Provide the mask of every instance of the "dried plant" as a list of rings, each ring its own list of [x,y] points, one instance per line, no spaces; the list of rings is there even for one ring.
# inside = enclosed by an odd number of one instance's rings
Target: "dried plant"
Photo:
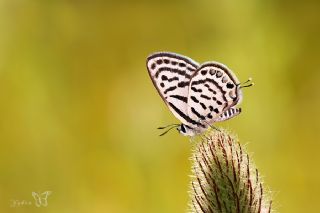
[[[190,193],[191,199],[190,206],[192,212],[217,213],[266,213],[271,212],[271,204],[272,202],[263,187],[258,171],[245,151],[234,137],[222,130],[220,131],[213,131],[202,137],[201,141],[196,143],[192,159],[193,161],[191,187]]]

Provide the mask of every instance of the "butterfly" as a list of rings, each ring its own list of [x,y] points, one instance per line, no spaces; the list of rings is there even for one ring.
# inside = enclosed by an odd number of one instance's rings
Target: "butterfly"
[[[175,124],[164,127],[159,127],[159,129],[170,127],[163,135],[173,128],[176,128],[182,135],[189,136],[193,136],[203,132],[214,123],[230,119],[241,113],[241,108],[235,107],[242,101],[242,95],[241,88],[252,86],[254,83],[245,84],[251,81],[250,79],[241,84],[237,78],[228,67],[220,63],[212,61],[200,64],[188,57],[174,53],[168,52],[156,52],[147,57],[146,65],[151,79],[158,92],[170,110],[181,122],[181,124]]]
[[[40,193],[32,192],[32,195],[35,200],[35,205],[38,207],[42,206],[46,207],[48,204],[47,199],[48,197],[51,193],[51,191],[46,191],[42,193]]]

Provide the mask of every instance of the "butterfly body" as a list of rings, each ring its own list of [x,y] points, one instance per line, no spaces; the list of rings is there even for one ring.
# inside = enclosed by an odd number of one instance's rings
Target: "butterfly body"
[[[189,58],[175,53],[165,52],[160,52],[150,55],[147,59],[147,69],[154,85],[162,98],[170,110],[182,123],[177,129],[182,135],[193,136],[201,133],[214,123],[229,119],[237,115],[241,112],[241,108],[236,108],[236,105],[240,103],[242,98],[242,94],[240,88],[240,83],[236,77],[229,68],[222,64],[217,62],[206,62],[201,65]]]

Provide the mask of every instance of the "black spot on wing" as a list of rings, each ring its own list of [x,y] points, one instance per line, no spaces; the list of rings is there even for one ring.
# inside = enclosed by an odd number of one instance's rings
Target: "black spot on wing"
[[[166,75],[162,75],[161,78],[161,80],[166,81],[164,80],[168,80],[167,76]]]
[[[202,94],[199,96],[205,99],[210,100],[211,98],[203,94]]]
[[[178,83],[178,87],[182,87],[189,86],[190,82],[188,81],[182,81]]]
[[[193,70],[197,69],[199,65],[196,62],[189,58],[175,53],[167,52],[157,52],[147,57],[147,61],[149,61],[153,59],[157,59],[158,57],[162,58],[163,57],[167,57],[171,60],[171,64],[176,65],[178,63],[177,60],[182,61],[187,64],[191,66]]]
[[[180,79],[176,76],[172,78],[169,78],[168,81],[170,82],[175,81]]]
[[[225,96],[226,96],[226,91],[224,90],[223,89],[217,82],[212,79],[208,78],[204,79],[198,80],[197,81],[193,81],[191,84],[191,86],[202,84],[204,84],[208,82],[212,83],[214,85],[219,89],[222,94],[222,97],[226,103],[227,101],[227,100]]]
[[[192,113],[196,115],[199,119],[204,120],[205,120],[205,117],[203,116],[192,107],[191,108]]]
[[[223,73],[221,71],[217,71],[216,76],[218,78],[222,77]]]
[[[199,101],[196,97],[192,96],[190,97],[195,103],[199,103]]]
[[[160,67],[155,74],[155,77],[158,78],[158,77],[161,72],[167,71],[172,73],[176,73],[176,74],[184,76],[184,77],[189,79],[192,77],[188,74],[187,74],[185,70],[183,70],[175,68],[165,67]]]
[[[170,102],[168,102],[169,106],[181,117],[186,121],[189,123],[191,123],[191,124],[200,126],[204,128],[205,126],[200,123],[195,121],[185,114],[173,104]]]
[[[216,70],[212,69],[208,72],[210,72],[210,75],[214,75],[216,72]]]
[[[195,70],[195,69],[188,66],[187,65],[187,70],[191,72],[194,72]]]
[[[202,89],[198,89],[194,87],[191,87],[191,89],[192,91],[201,93],[202,91]]]
[[[170,95],[170,97],[172,97],[182,101],[186,103],[187,103],[187,97],[178,95]]]
[[[202,75],[206,75],[207,74],[207,70],[202,70],[201,73]]]
[[[214,94],[216,94],[216,91],[212,90],[208,84],[204,84],[204,85],[208,90],[209,91],[213,93]]]
[[[235,84],[237,83],[232,75],[230,70],[225,66],[217,63],[211,62],[213,63],[208,63],[204,65],[201,66],[201,68],[208,67],[212,67],[217,68],[221,70],[226,74],[228,75],[232,82],[236,83]],[[212,72],[213,74],[215,73],[213,72]]]
[[[177,76],[170,78],[169,78],[165,75],[162,75],[161,78],[161,80],[171,82],[176,80],[180,80],[179,79]]]
[[[179,66],[182,67],[186,67],[186,64],[185,63],[181,63],[180,61]]]
[[[166,94],[170,91],[172,91],[176,89],[177,87],[178,86],[174,86],[167,88],[164,92],[164,94]]]
[[[204,103],[200,102],[201,107],[205,110],[207,109],[206,105]]]
[[[226,87],[230,89],[232,89],[234,86],[235,85],[231,83],[227,83]]]

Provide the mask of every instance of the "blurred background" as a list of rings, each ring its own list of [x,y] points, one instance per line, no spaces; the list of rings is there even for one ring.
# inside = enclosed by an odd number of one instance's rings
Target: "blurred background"
[[[265,181],[265,185],[273,192],[274,208],[281,213],[320,212],[319,200],[320,182],[320,130],[319,126],[320,110],[320,62],[319,57],[320,1],[296,1],[252,0],[236,1],[190,0],[138,1],[66,0],[0,0],[0,212],[109,212],[113,213],[168,212],[183,212],[187,211],[191,152],[192,143],[174,130],[161,138],[156,127],[178,122],[162,101],[149,78],[145,65],[146,56],[156,51],[171,51],[186,55],[201,63],[210,60],[222,62],[234,71],[242,82],[252,76],[256,85],[244,90],[243,113],[234,119],[217,125],[228,129],[237,134],[242,144],[246,144]],[[36,207],[31,192],[42,193],[50,190],[47,207]]]

